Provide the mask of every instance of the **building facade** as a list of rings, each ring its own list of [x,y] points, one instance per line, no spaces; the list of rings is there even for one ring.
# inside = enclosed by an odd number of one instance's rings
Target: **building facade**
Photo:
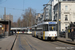
[[[58,2],[58,0],[52,0],[52,20],[54,20],[54,7]],[[75,0],[59,0],[59,2],[65,1],[63,2],[71,1],[69,2],[74,1],[75,1]]]
[[[68,27],[71,22],[75,22],[75,1],[65,1],[67,2],[63,1],[59,3],[59,20],[60,18],[59,25],[60,31],[65,31],[67,27]],[[54,20],[57,20],[58,12],[58,5],[57,3],[54,7]]]
[[[58,0],[53,0],[52,3],[52,20],[54,20],[54,8],[53,10],[54,6],[58,3]]]
[[[39,14],[36,15],[36,22],[37,24],[41,22],[43,22],[44,18],[44,15],[43,17],[44,14],[37,13]]]
[[[6,20],[11,20],[9,21],[13,22],[13,15],[3,15],[3,19]]]
[[[11,25],[11,21],[0,20],[0,35],[4,36],[8,36],[11,35],[10,31]]]
[[[52,20],[52,11],[51,13],[52,9],[52,5],[51,7],[52,1],[53,0],[51,0],[45,5],[44,10],[44,20]]]

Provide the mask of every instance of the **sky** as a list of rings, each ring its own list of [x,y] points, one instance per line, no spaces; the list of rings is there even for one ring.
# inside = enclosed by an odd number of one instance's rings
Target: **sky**
[[[50,1],[48,0],[0,0],[0,18],[3,18],[4,11],[4,7],[6,7],[6,15],[10,15],[9,14],[13,15],[13,22],[17,22],[18,18],[20,17],[22,20],[22,13],[23,15],[25,11],[23,11],[23,9],[26,10],[24,9],[31,8],[36,10],[36,13],[42,13],[43,12],[43,8],[44,8],[43,4],[46,4]]]

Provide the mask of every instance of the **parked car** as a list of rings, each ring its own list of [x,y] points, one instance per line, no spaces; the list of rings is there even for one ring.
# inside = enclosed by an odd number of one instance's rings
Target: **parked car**
[[[66,32],[64,31],[62,32],[60,32],[60,37],[64,37],[65,39],[66,35]]]

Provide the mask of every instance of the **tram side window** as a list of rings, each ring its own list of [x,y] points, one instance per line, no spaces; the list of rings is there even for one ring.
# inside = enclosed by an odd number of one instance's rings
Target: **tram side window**
[[[32,31],[35,31],[34,27],[33,29],[32,27]]]
[[[38,28],[37,31],[42,31],[42,29],[40,28]]]
[[[37,31],[42,31],[43,29],[42,25],[40,25],[37,27]]]
[[[37,31],[42,31],[42,28],[37,28]]]
[[[44,31],[48,31],[48,25],[44,25],[43,28]]]

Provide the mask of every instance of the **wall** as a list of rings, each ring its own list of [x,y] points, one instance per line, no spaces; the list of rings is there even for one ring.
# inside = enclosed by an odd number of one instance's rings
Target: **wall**
[[[66,30],[65,26],[66,27],[67,25],[68,27],[71,22],[75,22],[75,2],[70,2],[66,1],[68,2],[61,2],[61,32],[63,28],[65,30]],[[69,20],[65,21],[65,15],[67,15],[68,19]]]

